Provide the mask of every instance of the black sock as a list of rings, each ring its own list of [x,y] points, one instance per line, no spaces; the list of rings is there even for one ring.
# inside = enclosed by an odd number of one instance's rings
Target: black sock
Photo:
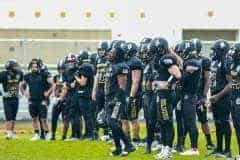
[[[108,135],[108,129],[104,129],[104,135]]]
[[[39,130],[35,130],[33,131],[37,134],[39,134]]]
[[[225,129],[224,133],[225,139],[225,152],[230,152],[231,150],[230,145],[231,147],[231,129],[230,124],[231,123],[227,122],[223,125],[225,126],[224,130]]]
[[[48,132],[48,131],[49,130],[45,131],[45,134],[49,133]]]
[[[217,145],[217,152],[222,152],[223,150],[222,151],[223,141],[223,131],[221,123],[215,123],[216,131]]]
[[[211,134],[206,134],[205,136],[207,141],[207,145],[212,145]]]

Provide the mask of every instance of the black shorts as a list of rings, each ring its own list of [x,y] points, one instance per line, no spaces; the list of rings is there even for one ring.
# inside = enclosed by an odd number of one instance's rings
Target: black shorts
[[[114,97],[107,97],[106,100],[106,121],[108,125],[110,124],[112,120],[118,120],[122,119],[122,115],[125,109],[124,109],[126,104],[123,102],[122,101],[119,106],[118,103],[119,105],[119,100],[118,102],[114,100]]]
[[[47,117],[47,105],[46,101],[42,100],[44,101],[29,101],[29,112],[32,118],[36,118],[39,117],[41,119],[46,119]]]
[[[142,97],[138,96],[136,99],[136,118],[134,119],[129,118],[131,117],[129,111],[127,109],[129,108],[127,106],[123,108],[122,114],[121,115],[121,119],[124,120],[130,120],[130,121],[138,119],[139,113],[143,106],[143,104]]]
[[[208,119],[207,118],[207,109],[206,105],[197,105],[196,111],[197,113],[198,121],[203,124],[206,123],[207,123]]]
[[[143,96],[143,106],[144,114],[144,118],[147,119],[150,117],[150,106],[152,99],[153,93],[151,92],[147,92],[149,93],[145,93]]]
[[[173,119],[173,108],[171,96],[170,94],[169,94],[162,93],[158,95],[158,101],[156,98],[157,118],[157,119],[160,123],[161,124],[165,122],[166,121],[172,121]]]
[[[19,103],[18,98],[3,98],[4,110],[6,121],[14,121],[16,120],[16,116],[18,111],[18,107]]]

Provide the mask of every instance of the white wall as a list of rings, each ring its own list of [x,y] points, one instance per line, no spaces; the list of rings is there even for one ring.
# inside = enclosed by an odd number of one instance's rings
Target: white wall
[[[164,36],[169,40],[173,42],[181,39],[181,32],[182,28],[202,28],[225,29],[236,29],[240,28],[240,22],[238,19],[240,15],[238,8],[240,5],[240,1],[236,0],[0,0],[0,28],[42,28],[61,29],[59,28],[70,29],[98,29],[102,28],[107,29],[112,29],[113,33],[113,38],[117,38],[120,33],[124,39],[131,40],[139,40],[145,36]],[[118,18],[113,21],[106,19],[106,13],[113,10],[118,14]],[[86,20],[83,15],[87,11],[91,11],[94,17],[90,20]],[[142,11],[146,12],[146,19],[142,20],[138,19],[138,14]],[[60,18],[59,15],[60,11],[67,11],[68,17],[64,19]],[[9,18],[7,12],[11,10],[16,12],[16,18]],[[41,11],[42,15],[40,18],[34,18],[34,11]],[[209,10],[215,11],[215,17],[209,18],[207,14]]]

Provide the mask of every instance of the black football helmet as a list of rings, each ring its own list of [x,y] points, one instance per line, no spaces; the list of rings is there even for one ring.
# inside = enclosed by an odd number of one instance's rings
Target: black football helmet
[[[104,57],[107,53],[109,50],[110,46],[108,42],[106,41],[102,41],[104,42],[100,42],[98,46],[97,51],[99,57]]]
[[[174,48],[174,53],[175,53],[180,56],[182,52],[181,49],[181,43],[177,43]]]
[[[118,41],[113,44],[112,45],[111,50],[110,50],[108,58],[110,62],[115,63],[119,63],[124,61],[126,57],[125,54],[125,52],[126,48],[125,50],[126,44],[125,46],[125,41]]]
[[[216,41],[215,41],[211,49],[212,51],[211,55],[210,55],[213,61],[214,60],[220,59],[224,58],[229,51],[230,47],[229,43],[226,40],[220,39]]]
[[[194,53],[194,44],[191,42],[193,41],[185,40],[181,42],[180,45],[179,49],[180,53],[180,55],[183,59],[187,60],[186,59],[194,57],[198,54]]]
[[[192,44],[193,42],[194,47],[194,51],[192,52],[195,52],[199,55],[201,53],[202,47],[202,43],[200,39],[196,38],[192,39],[191,40]]]
[[[132,42],[127,42],[129,43],[125,43],[125,47],[124,47],[126,54],[126,58],[128,59],[134,56],[136,56],[137,52],[138,52],[138,48],[136,44]]]
[[[79,66],[84,63],[91,63],[90,56],[89,52],[85,50],[83,51],[81,51],[79,55],[78,53],[77,59],[78,59]]]
[[[139,57],[143,62],[143,63],[147,64],[148,63],[152,60],[153,56],[153,54],[151,54],[150,49],[150,43],[146,44],[148,43],[144,44],[141,44],[139,48]]]
[[[159,37],[155,38],[151,41],[149,48],[150,46],[150,53],[157,57],[160,57],[167,53],[168,53],[168,51],[169,47],[168,42],[165,38]]]
[[[11,59],[7,61],[5,65],[5,69],[8,71],[9,71],[15,72],[21,68],[18,67],[20,67],[18,63],[15,59]]]
[[[66,69],[73,69],[77,67],[78,66],[78,62],[77,57],[75,54],[71,53],[69,53],[65,58],[64,62],[66,66]]]

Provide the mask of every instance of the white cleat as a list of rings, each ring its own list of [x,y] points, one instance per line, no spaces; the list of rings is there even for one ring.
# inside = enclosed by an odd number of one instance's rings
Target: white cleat
[[[77,141],[81,139],[77,138],[71,137],[72,138],[68,138],[63,141]]]
[[[12,140],[13,139],[17,140],[18,138],[14,133],[12,136]]]
[[[154,158],[156,159],[167,159],[172,158],[172,152],[171,148],[167,146],[167,147],[164,148],[165,151],[159,156],[157,157]]]
[[[48,132],[45,136],[45,140],[48,141],[52,140],[51,139],[51,134],[49,133]]]
[[[163,146],[162,144],[158,144],[152,147],[152,151],[161,151]]]
[[[100,140],[103,141],[107,141],[111,138],[110,137],[109,135],[105,135],[101,137]]]
[[[30,140],[31,141],[36,141],[40,140],[40,135],[39,134],[35,134]]]
[[[11,135],[7,134],[6,137],[7,140],[13,139],[13,137]]]
[[[188,156],[199,155],[199,153],[198,149],[192,149],[185,151],[181,153],[179,154],[183,156]]]
[[[161,159],[163,155],[164,155],[166,151],[166,147],[164,146],[162,146],[161,149],[160,153],[159,153],[153,157],[155,158],[153,159]]]

